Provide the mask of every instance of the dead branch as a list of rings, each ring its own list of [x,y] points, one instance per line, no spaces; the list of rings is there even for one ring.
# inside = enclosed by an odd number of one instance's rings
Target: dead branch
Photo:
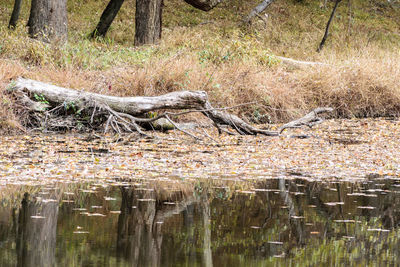
[[[247,15],[243,21],[245,22],[243,23],[249,24],[252,19],[253,18],[265,10],[274,0],[264,0],[263,2],[258,5]]]
[[[242,135],[255,135],[260,134],[270,136],[277,136],[286,128],[299,127],[303,125],[311,126],[319,121],[318,113],[326,112],[330,108],[323,108],[317,109],[300,119],[285,125],[280,131],[270,131],[256,128],[235,115],[227,112],[228,108],[214,108],[208,100],[207,92],[201,91],[180,91],[158,96],[148,97],[141,96],[133,97],[117,97],[64,88],[41,82],[27,79],[20,78],[10,84],[10,91],[21,105],[25,106],[27,113],[38,123],[30,122],[31,128],[36,128],[56,130],[65,129],[63,130],[79,129],[85,124],[89,130],[97,129],[106,132],[111,130],[119,134],[125,132],[136,132],[143,136],[148,136],[142,126],[146,124],[150,124],[163,119],[168,122],[176,129],[196,139],[201,139],[179,126],[172,118],[189,113],[196,112],[201,113],[209,118],[220,132],[224,131],[232,133],[222,127],[227,126]],[[148,119],[148,112],[161,111],[165,112]],[[185,111],[174,113],[166,110],[173,109],[186,109]]]
[[[294,121],[288,122],[290,123],[284,124],[279,130],[280,135],[285,129],[292,128],[300,128],[304,126],[311,128],[315,125],[323,122],[325,120],[317,115],[319,115],[325,113],[334,111],[332,110],[334,109],[327,107],[320,107],[315,109],[303,117]]]

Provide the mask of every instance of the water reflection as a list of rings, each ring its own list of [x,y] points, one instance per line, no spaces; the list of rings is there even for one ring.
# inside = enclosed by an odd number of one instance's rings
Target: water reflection
[[[7,206],[3,200],[0,205],[0,266],[7,266],[152,266],[242,266],[246,265],[265,266],[276,264],[288,264],[295,262],[301,265],[340,264],[350,264],[395,265],[399,258],[400,182],[396,180],[369,180],[357,183],[332,183],[310,182],[299,179],[277,179],[259,182],[254,190],[231,192],[229,188],[202,188],[190,195],[185,195],[180,192],[174,192],[162,197],[155,190],[136,186],[121,186],[109,188],[98,187],[81,191],[74,195],[58,193],[54,190],[41,195],[25,194],[18,208]]]
[[[156,217],[156,199],[147,190],[134,190],[131,188],[121,188],[122,199],[121,204],[121,211],[118,220],[117,256],[125,258],[132,266],[159,266],[160,264],[162,237],[161,230],[163,221]]]
[[[45,199],[38,198],[33,200],[28,193],[25,193],[19,212],[16,235],[17,266],[54,266],[56,262],[55,258],[56,240],[57,222],[59,209],[58,200],[53,198]]]

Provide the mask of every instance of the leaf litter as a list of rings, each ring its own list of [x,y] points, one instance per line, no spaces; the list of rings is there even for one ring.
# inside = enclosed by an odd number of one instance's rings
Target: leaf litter
[[[141,139],[122,143],[114,142],[116,137],[112,136],[91,140],[85,135],[70,134],[62,135],[41,134],[17,136],[0,136],[0,187],[11,184],[36,185],[46,185],[58,183],[69,183],[96,182],[112,184],[133,181],[181,183],[195,183],[200,179],[229,183],[244,182],[252,182],[262,179],[299,177],[309,180],[356,180],[372,178],[400,178],[400,151],[397,146],[400,139],[400,124],[397,120],[375,119],[353,120],[330,120],[310,130],[290,130],[284,133],[291,135],[305,132],[313,138],[298,139],[287,136],[274,137],[256,136],[234,136],[220,135],[217,142],[196,141],[175,131],[167,134],[158,134],[158,138],[150,139]],[[82,192],[95,192],[94,188],[85,188]],[[96,153],[99,151],[107,151],[107,153]],[[339,143],[338,140],[348,140]],[[213,132],[212,136],[218,135]]]

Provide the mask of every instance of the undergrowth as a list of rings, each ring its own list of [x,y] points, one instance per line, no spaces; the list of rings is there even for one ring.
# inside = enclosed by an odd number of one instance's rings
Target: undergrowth
[[[342,3],[335,18],[327,44],[321,54],[315,51],[322,36],[332,3],[326,8],[322,8],[323,1],[311,0],[275,1],[261,18],[255,18],[251,25],[242,25],[241,20],[259,1],[227,1],[208,13],[199,11],[178,0],[165,1],[163,36],[160,46],[133,47],[134,27],[134,2],[127,0],[124,4],[105,39],[91,40],[87,37],[95,26],[107,1],[69,1],[69,41],[65,44],[45,44],[29,38],[26,33],[26,23],[29,7],[23,6],[20,22],[14,31],[7,30],[7,25],[13,1],[6,0],[0,10],[0,85],[3,90],[0,94],[0,127],[3,131],[24,129],[18,124],[18,115],[13,108],[12,101],[5,91],[10,81],[20,76],[53,83],[62,86],[121,96],[146,95],[156,95],[177,90],[206,90],[215,106],[231,106],[247,102],[252,103],[237,109],[237,113],[257,123],[285,121],[297,117],[318,106],[330,106],[336,109],[336,117],[392,116],[400,114],[400,29],[400,8],[381,0],[369,1],[353,0],[350,12],[346,2]],[[311,67],[295,67],[283,64],[275,55],[302,60],[321,62],[327,64]]]

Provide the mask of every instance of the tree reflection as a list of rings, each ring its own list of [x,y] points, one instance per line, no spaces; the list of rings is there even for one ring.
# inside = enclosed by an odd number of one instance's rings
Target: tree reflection
[[[25,193],[19,212],[16,244],[18,259],[18,266],[36,266],[55,266],[55,258],[56,238],[58,211],[59,211],[58,202],[35,200],[31,199],[28,193]]]
[[[163,205],[156,200],[153,192],[142,189],[136,189],[124,186],[121,190],[122,197],[121,208],[121,212],[118,219],[117,248],[118,256],[124,258],[133,266],[161,266],[161,249],[163,236],[162,231],[163,221],[175,214],[179,214],[195,201],[193,197],[182,199],[173,206]]]
[[[119,216],[118,223],[117,252],[125,258],[134,266],[159,266],[160,261],[162,237],[161,232],[161,224],[155,222],[156,207],[156,203],[155,199],[138,199],[138,196],[132,188],[123,188],[121,190],[122,195],[121,212]]]
[[[207,197],[203,197],[201,202],[204,232],[203,237],[203,266],[208,267],[212,267],[213,265],[212,257],[211,242],[211,221],[210,210],[209,201]]]
[[[286,179],[280,179],[279,184],[280,196],[282,197],[283,201],[288,208],[289,221],[290,227],[292,234],[292,236],[296,238],[296,244],[301,246],[305,244],[305,236],[304,221],[302,220],[303,214],[303,207],[300,205],[290,196],[289,191],[286,187],[285,183]]]

